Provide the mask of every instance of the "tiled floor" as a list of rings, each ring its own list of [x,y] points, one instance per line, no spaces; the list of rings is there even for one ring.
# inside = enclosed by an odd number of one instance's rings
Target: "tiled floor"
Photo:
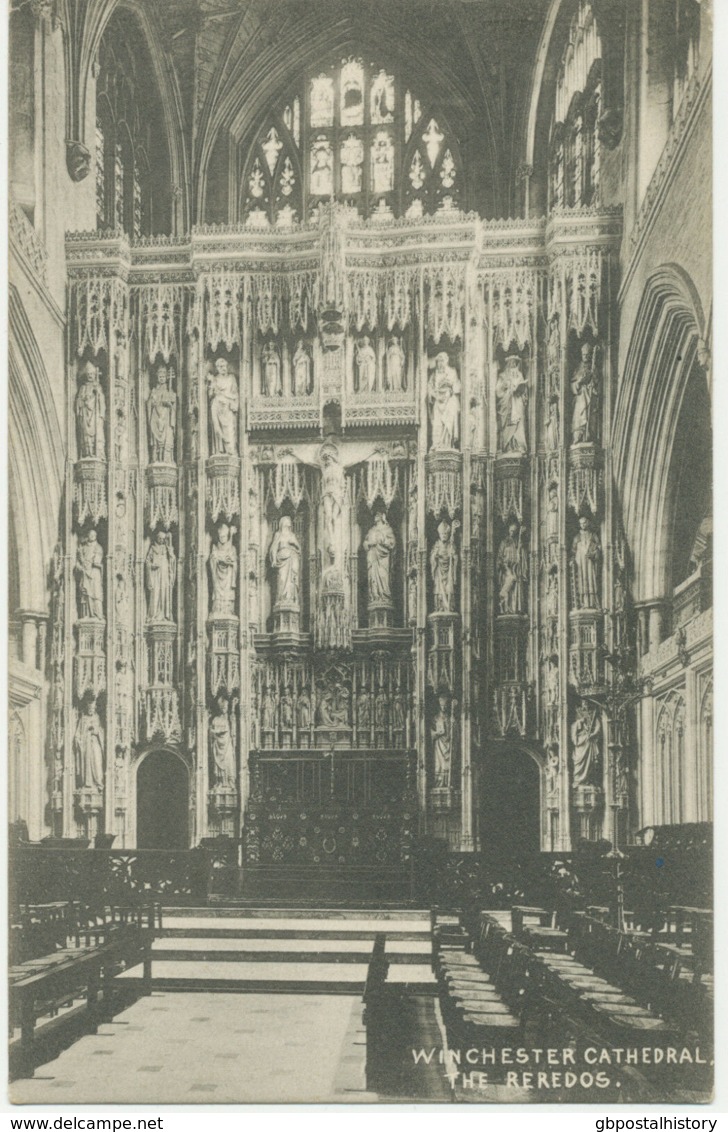
[[[154,993],[151,997],[142,998],[93,1035],[85,1036],[53,1061],[39,1067],[34,1078],[13,1082],[10,1096],[14,1103],[43,1104],[76,1103],[133,1103],[356,1102],[377,1099],[364,1091],[365,1044],[361,1023],[361,998],[347,995],[250,994],[191,992]]]

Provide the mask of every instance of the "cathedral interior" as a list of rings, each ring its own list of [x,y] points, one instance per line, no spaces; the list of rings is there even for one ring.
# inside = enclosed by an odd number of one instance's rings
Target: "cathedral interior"
[[[627,852],[656,836],[706,840],[712,818],[711,19],[706,0],[398,0],[239,0],[14,0],[10,11],[9,568],[10,819],[31,844],[177,869],[188,851],[209,851],[220,891],[254,900],[422,902],[435,873],[455,892],[464,875],[536,860],[566,860],[589,845]]]

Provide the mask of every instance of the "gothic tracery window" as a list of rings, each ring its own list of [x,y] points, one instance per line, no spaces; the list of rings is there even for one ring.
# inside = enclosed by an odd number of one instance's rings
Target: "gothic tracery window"
[[[599,188],[600,146],[598,134],[601,95],[602,45],[596,20],[589,0],[579,0],[570,28],[557,79],[554,118],[551,133],[550,152],[549,199],[551,208],[587,206],[598,202]]]
[[[686,90],[697,69],[699,59],[701,7],[700,0],[674,0],[674,66],[672,112],[674,117],[680,106]]]
[[[672,824],[685,820],[681,809],[685,804],[685,741],[686,709],[684,696],[677,692],[671,692],[664,699],[657,718],[656,733],[657,765],[660,788],[659,806],[661,810],[659,821],[664,824]]]
[[[429,107],[384,66],[353,54],[306,76],[298,93],[265,120],[249,152],[241,175],[240,216],[249,228],[281,227],[313,217],[320,204],[333,198],[344,202],[364,216],[379,213],[416,216],[463,204],[463,176],[457,141],[438,108]]]
[[[136,239],[153,231],[152,176],[148,154],[154,153],[156,164],[164,157],[161,131],[156,110],[144,89],[148,79],[140,47],[129,27],[112,24],[104,35],[99,51],[96,84],[95,168],[97,228],[121,228]]]

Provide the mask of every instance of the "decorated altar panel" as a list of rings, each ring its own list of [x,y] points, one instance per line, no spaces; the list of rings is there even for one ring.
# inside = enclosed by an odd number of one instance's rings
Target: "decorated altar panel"
[[[413,768],[386,800],[389,814],[416,813],[416,832],[443,838],[453,849],[470,850],[489,838],[478,817],[493,743],[539,765],[543,847],[565,847],[576,833],[596,837],[616,796],[610,760],[604,653],[618,629],[612,594],[626,590],[604,453],[610,422],[610,327],[604,315],[620,218],[589,210],[544,224],[487,223],[448,207],[430,218],[363,220],[345,206],[326,204],[311,221],[285,233],[202,227],[186,239],[138,242],[97,234],[69,236],[69,416],[72,452],[54,631],[53,761],[55,829],[67,835],[113,832],[123,844],[135,844],[136,772],[159,749],[178,754],[189,782],[189,839],[226,834],[253,846],[262,819],[260,768],[287,767],[320,777],[329,758],[336,767],[335,805],[348,768],[375,781],[393,759]],[[313,808],[333,805],[319,790]]]

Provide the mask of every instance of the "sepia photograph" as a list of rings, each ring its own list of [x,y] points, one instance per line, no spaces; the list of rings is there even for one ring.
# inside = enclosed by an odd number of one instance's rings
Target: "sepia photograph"
[[[8,453],[9,1101],[15,1105],[710,1105],[714,1090],[713,779],[712,87],[713,11],[704,0],[8,0]]]

